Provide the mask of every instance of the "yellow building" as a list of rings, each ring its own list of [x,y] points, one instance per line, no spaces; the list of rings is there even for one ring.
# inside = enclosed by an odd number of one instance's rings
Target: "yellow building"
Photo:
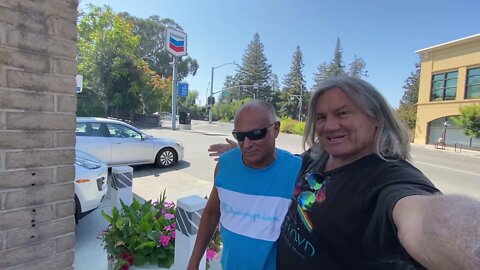
[[[416,51],[421,56],[421,71],[416,125],[414,142],[421,144],[434,144],[442,137],[448,145],[461,144],[465,147],[467,146],[480,147],[480,139],[472,139],[464,134],[463,129],[459,128],[451,118],[460,115],[459,107],[467,105],[476,104],[480,105],[480,34],[471,36]]]

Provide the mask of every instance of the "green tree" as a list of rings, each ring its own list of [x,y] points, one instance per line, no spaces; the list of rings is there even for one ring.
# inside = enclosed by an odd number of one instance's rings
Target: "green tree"
[[[138,93],[130,86],[140,79],[141,70],[137,56],[140,37],[132,34],[132,25],[116,14],[108,7],[101,8],[89,5],[90,12],[86,13],[82,11],[80,13],[80,20],[78,26],[79,32],[79,36],[77,44],[78,52],[78,72],[84,76],[85,87],[90,95],[98,98],[93,102],[102,104],[106,114],[112,115],[125,114],[130,114],[142,105]]]
[[[409,77],[405,80],[405,83],[403,87],[404,89],[404,93],[400,101],[400,104],[416,104],[418,101],[419,86],[420,80],[420,63],[416,63],[415,66],[415,71],[411,73]]]
[[[366,61],[362,58],[355,55],[353,61],[349,64],[349,68],[348,72],[345,71],[345,67],[343,64],[343,48],[341,45],[340,38],[337,38],[333,59],[329,63],[323,62],[318,66],[317,71],[314,75],[314,87],[316,87],[322,82],[331,77],[347,75],[359,78],[366,77],[368,76],[368,72],[366,69]]]
[[[140,57],[142,57],[149,63],[149,67],[163,77],[168,77],[172,75],[172,67],[170,63],[172,59],[171,55],[166,51],[164,43],[166,27],[171,28],[181,31],[183,31],[182,27],[173,20],[168,18],[162,19],[158,16],[151,16],[145,19],[134,17],[127,13],[120,13],[121,16],[134,24],[133,33],[141,37],[139,48]],[[177,66],[178,77],[180,81],[189,75],[195,76],[199,66],[197,61],[189,56],[181,58]]]
[[[345,75],[345,72],[343,62],[343,47],[342,47],[340,42],[340,38],[337,37],[336,44],[334,52],[334,56],[330,64],[328,69],[328,73],[329,77],[340,76]]]
[[[224,121],[229,121],[233,119],[236,112],[240,107],[243,104],[251,100],[251,98],[246,98],[230,103],[216,103],[213,108],[212,115],[213,113],[214,118],[223,120]]]
[[[403,87],[404,93],[400,101],[400,105],[397,111],[399,116],[407,125],[410,129],[414,129],[416,125],[417,111],[418,94],[419,90],[420,74],[420,64],[416,62],[415,67],[415,71],[411,72],[410,76],[406,79]]]
[[[409,129],[413,130],[415,128],[416,124],[417,105],[415,104],[402,104],[396,111],[398,115],[405,123],[409,128]]]
[[[349,68],[348,75],[353,77],[360,78],[364,77],[368,77],[368,73],[366,69],[365,70],[366,64],[365,60],[360,57],[359,57],[356,55],[354,55],[354,57],[353,61],[349,64]]]
[[[218,102],[223,103],[231,103],[232,101],[240,99],[240,93],[239,88],[235,86],[235,77],[230,75],[227,75],[225,79],[223,86],[224,91],[219,94],[219,98]]]
[[[303,93],[305,89],[305,82],[303,74],[303,69],[304,65],[303,60],[303,55],[298,45],[293,55],[292,62],[289,73],[285,77],[283,82],[284,86],[280,94],[279,111],[279,115],[283,117],[296,118],[298,119],[299,105],[300,96],[302,93],[302,103],[306,101],[303,100]]]
[[[196,101],[197,101],[199,94],[200,93],[196,90],[190,90],[187,97],[179,97],[178,104],[178,110],[182,112],[186,112],[190,114],[191,119],[202,119],[203,121],[203,114],[202,109],[198,106]]]
[[[464,134],[472,138],[480,138],[480,105],[476,104],[471,104],[473,105],[468,105],[460,107],[460,116],[453,118],[454,122],[460,127],[464,128]],[[470,145],[471,147],[472,140],[470,140]]]
[[[267,59],[264,53],[264,45],[262,44],[258,33],[256,33],[253,38],[243,56],[241,67],[238,69],[238,73],[235,79],[235,83],[238,85],[252,85],[257,84],[259,89],[255,89],[249,86],[248,91],[255,92],[257,98],[271,101],[273,94],[272,88],[269,84],[271,76],[271,65],[267,64]],[[242,98],[252,96],[247,92],[240,93]]]

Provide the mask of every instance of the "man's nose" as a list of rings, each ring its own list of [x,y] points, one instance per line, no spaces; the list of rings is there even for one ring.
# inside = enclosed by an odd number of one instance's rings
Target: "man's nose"
[[[326,117],[325,120],[324,125],[324,129],[329,130],[335,130],[339,128],[339,123],[337,118],[335,117]]]
[[[253,143],[253,141],[247,137],[246,136],[243,142],[243,146],[246,147],[248,147],[252,145]]]

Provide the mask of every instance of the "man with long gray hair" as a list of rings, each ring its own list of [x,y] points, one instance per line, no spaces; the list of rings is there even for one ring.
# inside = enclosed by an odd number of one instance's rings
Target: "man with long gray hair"
[[[480,262],[480,202],[460,195],[444,195],[416,168],[408,162],[410,155],[410,145],[408,131],[392,111],[383,97],[372,85],[360,79],[345,76],[326,80],[312,93],[303,140],[305,149],[302,167],[294,192],[293,202],[282,225],[282,232],[279,240],[277,269],[478,269]],[[222,152],[226,145],[212,145],[210,151]]]

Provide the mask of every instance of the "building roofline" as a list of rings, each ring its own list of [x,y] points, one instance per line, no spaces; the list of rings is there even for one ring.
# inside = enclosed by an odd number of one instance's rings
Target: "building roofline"
[[[480,33],[476,34],[466,37],[451,41],[433,46],[422,49],[415,51],[415,53],[420,54],[430,51],[447,48],[470,42],[476,40],[480,40]]]

